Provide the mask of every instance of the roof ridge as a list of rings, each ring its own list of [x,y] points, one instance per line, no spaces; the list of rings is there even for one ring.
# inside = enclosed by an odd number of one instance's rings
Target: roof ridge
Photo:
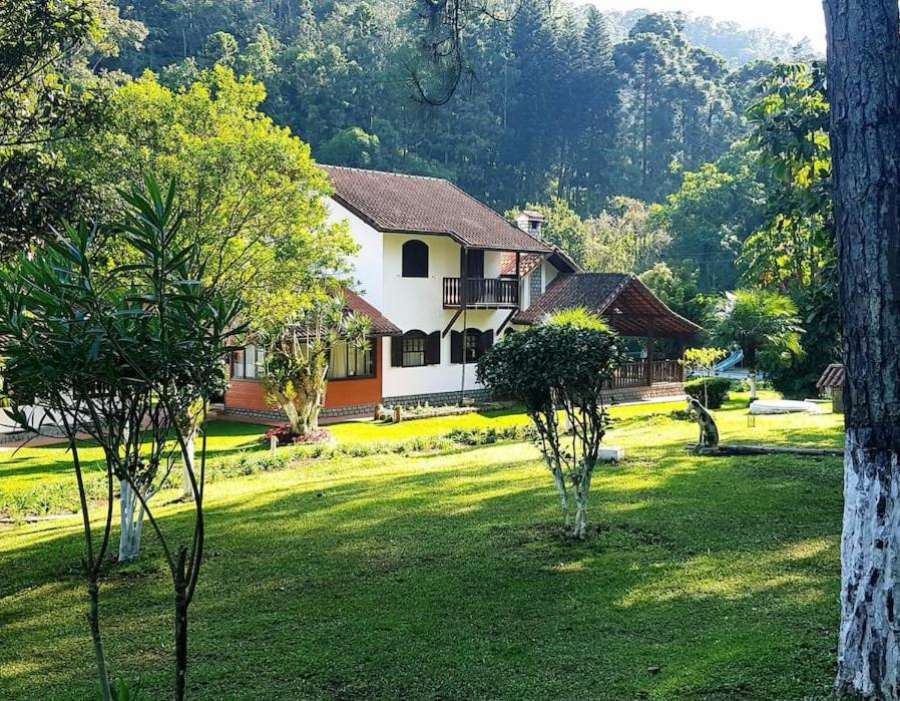
[[[509,227],[523,234],[552,251],[552,247],[545,242],[512,223],[504,216],[486,204],[451,181],[445,180],[451,187],[456,189],[465,196],[472,200],[495,216],[503,221]]]
[[[381,170],[321,163],[316,163],[316,166],[341,170],[375,174],[414,179],[429,180],[444,182],[453,185],[449,180],[435,176],[420,175]]]

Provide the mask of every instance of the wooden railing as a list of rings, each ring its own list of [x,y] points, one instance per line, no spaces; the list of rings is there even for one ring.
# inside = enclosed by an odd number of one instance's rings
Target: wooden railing
[[[505,308],[512,309],[518,307],[519,301],[519,281],[514,279],[490,278],[467,278],[449,277],[443,279],[443,305],[448,308],[459,307],[464,304],[469,307],[494,308]]]
[[[641,386],[647,386],[654,383],[676,383],[684,381],[684,367],[676,360],[661,360],[651,361],[649,369],[647,360],[625,363],[616,371],[613,382],[613,388],[621,388]]]

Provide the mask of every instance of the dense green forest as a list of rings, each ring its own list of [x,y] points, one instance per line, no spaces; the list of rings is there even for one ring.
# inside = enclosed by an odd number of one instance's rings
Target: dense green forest
[[[143,22],[148,32],[145,42],[108,64],[136,76],[146,68],[161,72],[164,84],[174,85],[192,81],[199,70],[218,63],[263,80],[269,93],[262,109],[309,143],[321,161],[446,176],[499,209],[558,195],[584,216],[598,213],[616,194],[657,202],[678,188],[681,175],[719,157],[746,129],[743,115],[757,80],[771,68],[769,62],[744,64],[732,60],[743,51],[737,41],[728,60],[689,41],[686,21],[679,16],[616,17],[613,25],[592,6],[549,5],[545,0],[525,0],[509,21],[476,20],[466,35],[467,74],[450,103],[437,108],[416,102],[409,84],[410,64],[421,60],[416,48],[420,30],[416,5],[400,0],[376,3],[363,0],[292,1],[161,2],[157,0],[122,4],[123,16]],[[723,46],[733,27],[693,23],[692,27]]]
[[[586,270],[638,272],[675,310],[702,323],[711,311],[713,296],[741,287],[762,287],[792,296],[808,329],[803,356],[770,359],[771,375],[805,391],[823,362],[836,356],[837,320],[834,311],[834,241],[830,211],[827,106],[819,65],[806,45],[793,46],[782,36],[681,14],[600,13],[595,7],[542,0],[515,0],[507,17],[468,14],[458,43],[463,60],[460,84],[433,104],[417,90],[419,77],[435,75],[428,51],[428,3],[417,0],[134,0],[68,0],[85,14],[81,35],[25,34],[24,44],[37,56],[56,51],[51,63],[21,61],[5,83],[0,65],[0,104],[11,138],[0,142],[0,217],[6,242],[42,235],[51,220],[89,213],[114,198],[123,174],[148,167],[190,178],[219,148],[232,163],[253,163],[248,147],[260,138],[273,175],[283,179],[290,168],[273,156],[283,127],[306,143],[317,161],[447,177],[501,212],[525,206],[542,209],[548,220],[545,237],[567,249]],[[240,177],[229,173],[229,186],[239,192]]]

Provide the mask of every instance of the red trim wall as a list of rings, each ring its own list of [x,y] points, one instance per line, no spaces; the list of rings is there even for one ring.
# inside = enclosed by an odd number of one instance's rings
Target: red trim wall
[[[381,367],[382,345],[381,338],[376,338],[374,343],[375,351],[375,377],[359,379],[333,380],[328,382],[324,407],[331,408],[377,404],[382,400],[382,376]],[[271,406],[266,403],[264,390],[261,380],[243,380],[231,378],[225,396],[225,410],[233,409],[263,412],[277,412],[277,408]]]

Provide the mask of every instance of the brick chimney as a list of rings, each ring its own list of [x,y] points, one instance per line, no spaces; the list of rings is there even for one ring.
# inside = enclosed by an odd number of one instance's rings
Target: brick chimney
[[[540,239],[543,225],[545,221],[543,215],[536,211],[532,210],[524,210],[515,217],[514,221],[517,226],[524,231]]]

